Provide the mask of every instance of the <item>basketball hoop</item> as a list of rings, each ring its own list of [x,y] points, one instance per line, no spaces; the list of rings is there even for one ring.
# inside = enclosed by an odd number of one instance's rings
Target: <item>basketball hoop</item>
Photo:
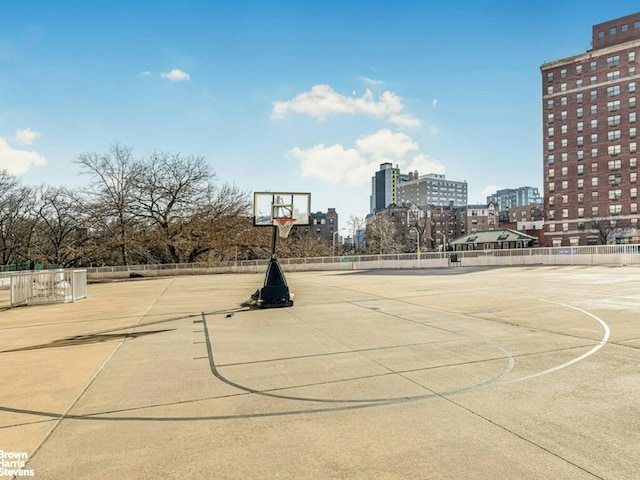
[[[278,217],[273,219],[274,224],[278,229],[278,233],[281,238],[285,238],[288,237],[291,230],[296,221],[296,218],[282,217]]]

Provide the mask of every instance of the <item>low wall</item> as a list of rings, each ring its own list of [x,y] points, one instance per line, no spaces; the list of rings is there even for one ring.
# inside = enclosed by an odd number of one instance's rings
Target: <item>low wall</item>
[[[640,245],[609,245],[605,246],[575,247],[546,247],[526,249],[428,253],[419,255],[414,254],[373,255],[279,259],[281,265],[284,271],[323,271],[391,269],[448,268],[455,266],[473,267],[502,266],[555,265],[640,265]],[[118,266],[112,267],[86,268],[88,280],[115,279],[139,276],[146,277],[232,273],[251,273],[264,274],[269,261],[265,260],[212,263]],[[451,262],[451,254],[456,256],[457,262]]]

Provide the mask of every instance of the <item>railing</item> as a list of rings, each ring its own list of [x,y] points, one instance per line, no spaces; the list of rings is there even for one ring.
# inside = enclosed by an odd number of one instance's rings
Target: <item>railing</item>
[[[10,277],[10,300],[11,306],[48,304],[74,302],[78,299],[87,297],[87,275],[86,270],[41,270],[26,272],[15,272]]]
[[[342,270],[436,268],[451,267],[450,254],[455,254],[458,261],[455,265],[464,266],[570,265],[599,265],[603,264],[624,265],[640,265],[640,245],[636,244],[618,245],[568,247],[544,247],[502,250],[476,250],[466,251],[399,254],[367,255],[297,258],[278,259],[285,271]],[[113,278],[121,278],[134,274],[145,276],[159,276],[175,274],[250,273],[264,273],[269,260],[262,260],[150,265],[139,265],[87,268],[88,279]]]

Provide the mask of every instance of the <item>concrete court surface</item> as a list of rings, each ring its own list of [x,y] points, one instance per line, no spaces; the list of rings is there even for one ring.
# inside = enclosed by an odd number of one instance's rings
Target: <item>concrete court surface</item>
[[[72,304],[15,308],[0,312],[0,360],[2,367],[0,404],[0,471],[21,462],[22,473],[43,479],[608,479],[640,479],[640,267],[547,267],[537,266],[488,269],[435,269],[431,270],[287,273],[287,279],[295,298],[294,307],[262,310],[243,308],[238,304],[262,285],[263,275],[184,276],[89,284],[89,298]]]

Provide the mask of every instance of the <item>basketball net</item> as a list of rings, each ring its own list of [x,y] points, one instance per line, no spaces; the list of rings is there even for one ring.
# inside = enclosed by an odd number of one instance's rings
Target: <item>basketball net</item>
[[[285,238],[288,237],[291,230],[296,221],[296,218],[281,217],[279,218],[274,218],[274,224],[278,229],[278,233],[281,238]]]

